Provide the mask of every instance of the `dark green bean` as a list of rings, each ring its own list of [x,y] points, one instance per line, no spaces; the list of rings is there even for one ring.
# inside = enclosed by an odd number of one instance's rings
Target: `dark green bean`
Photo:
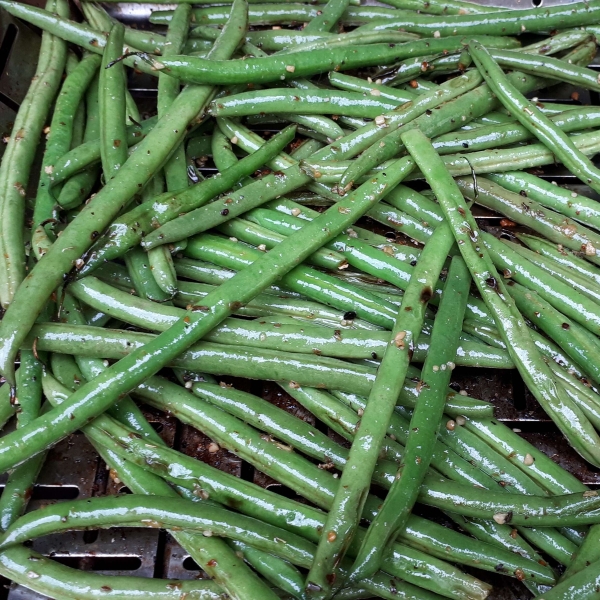
[[[13,132],[7,142],[0,167],[0,304],[4,309],[10,304],[18,286],[25,276],[25,268],[26,262],[24,250],[23,229],[25,216],[23,199],[26,194],[30,172],[41,133],[52,103],[58,91],[66,61],[67,49],[66,44],[58,38],[48,33],[43,33],[39,58],[35,74],[14,120]],[[54,10],[62,16],[68,15],[70,9],[65,1],[48,0],[46,7],[50,10]]]
[[[128,158],[127,146],[124,142],[126,135],[126,112],[125,91],[127,87],[125,69],[122,62],[112,63],[121,56],[124,40],[124,26],[118,23],[113,25],[108,37],[107,42],[102,58],[102,66],[99,79],[100,139],[100,149],[102,166],[105,182],[111,180]]]
[[[541,238],[523,234],[517,234],[518,239],[532,250],[544,257],[551,259],[565,269],[578,275],[591,280],[596,284],[600,284],[600,273],[597,268],[567,249],[560,245],[554,245]]]
[[[316,597],[327,597],[335,580],[335,565],[339,563],[355,533],[371,479],[378,451],[401,388],[397,382],[404,377],[410,360],[409,353],[423,326],[424,310],[433,294],[433,288],[453,243],[450,229],[440,225],[423,251],[404,295],[391,335],[391,340],[384,354],[351,448],[348,460],[344,468],[338,490],[328,516],[307,580],[307,589]]]
[[[292,125],[281,132],[257,152],[240,161],[221,174],[201,182],[177,194],[168,194],[136,208],[114,222],[109,228],[107,233],[92,250],[87,259],[87,263],[81,270],[82,275],[88,273],[105,260],[121,256],[126,250],[135,246],[141,241],[143,233],[148,233],[147,241],[149,247],[154,237],[156,246],[171,241],[176,241],[167,236],[169,229],[178,240],[187,237],[187,231],[179,238],[179,233],[182,226],[189,223],[190,219],[188,210],[192,212],[207,203],[219,194],[228,190],[242,178],[249,175],[262,166],[267,158],[289,143],[295,133],[295,129]],[[153,222],[161,225],[154,235]]]
[[[570,218],[583,223],[595,229],[600,229],[600,206],[597,201],[580,194],[545,181],[535,176],[525,172],[505,172],[507,173],[494,174],[487,177],[493,182],[517,194],[525,191],[527,197]],[[565,118],[570,117],[570,113],[566,113]]]
[[[600,264],[600,258],[596,253],[596,248],[600,248],[600,234],[585,227],[585,226],[560,215],[551,210],[545,209],[541,204],[518,193],[507,191],[502,186],[492,182],[486,178],[478,177],[478,196],[477,203],[499,212],[509,219],[520,224],[528,226],[536,232],[541,234],[548,240],[577,251],[583,251],[588,261]],[[472,179],[463,178],[456,180],[462,192],[470,199],[474,199],[474,191]]]
[[[367,97],[363,94],[352,92],[343,92],[332,90],[308,90],[269,89],[247,92],[226,97],[212,102],[209,108],[209,114],[218,117],[237,117],[267,113],[297,112],[303,114],[336,114],[341,113],[347,116],[366,118],[373,118],[397,107],[398,103],[380,99],[379,95],[371,94],[372,97]]]

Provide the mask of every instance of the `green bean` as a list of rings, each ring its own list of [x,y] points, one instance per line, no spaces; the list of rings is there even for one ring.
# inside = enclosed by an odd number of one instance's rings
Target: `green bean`
[[[446,217],[452,224],[459,248],[477,285],[479,291],[494,318],[509,352],[528,387],[577,451],[581,453],[588,459],[597,462],[595,447],[596,434],[585,415],[574,405],[561,388],[556,386],[548,368],[541,358],[529,335],[524,322],[507,292],[502,280],[498,275],[485,248],[476,224],[458,188],[445,169],[442,162],[425,137],[419,131],[413,130],[404,134],[403,141],[411,143],[411,148],[416,147],[420,160],[419,167],[429,175],[428,181],[443,209]],[[429,170],[435,164],[435,177]]]
[[[183,311],[169,306],[150,304],[129,294],[118,294],[117,289],[104,284],[92,276],[70,285],[70,292],[83,302],[100,310],[105,310],[117,319],[156,331],[164,331],[178,319],[184,316]],[[281,291],[267,289],[265,293],[259,295],[244,307],[239,308],[236,313],[245,316],[259,316],[278,315],[279,320],[284,316],[292,316],[315,322],[325,321],[331,326],[343,328],[349,325],[344,318],[345,311],[335,311],[317,303],[304,300]],[[175,302],[181,307],[198,306],[210,292],[214,291],[216,287],[179,281],[179,290]],[[361,322],[356,320],[354,324],[355,328]]]
[[[249,460],[255,464],[263,463],[263,459],[258,459],[252,449],[262,438],[254,433],[252,434],[238,421],[225,429],[217,425],[218,431],[213,426],[214,418],[208,416],[212,411],[208,410],[209,406],[202,406],[185,399],[186,393],[177,394],[174,387],[165,382],[160,385],[157,380],[151,387],[144,386],[140,393],[148,401],[152,404],[163,409],[168,408],[180,416],[184,421],[193,423],[205,430],[211,437],[227,447],[234,446],[236,452],[243,456],[251,452]],[[292,473],[288,476],[282,475],[283,479],[278,479],[287,483],[305,495],[310,492],[312,488],[307,488],[306,478],[311,477],[322,482],[324,492],[331,498],[333,494],[332,484],[334,480],[314,466],[304,463],[304,467],[299,467],[304,472],[302,478]],[[274,452],[275,462],[292,463],[294,455],[288,452],[282,455],[278,450],[272,451],[273,444],[268,444],[260,454],[264,454],[265,459]],[[236,442],[226,431],[236,431],[243,438]],[[377,500],[370,501],[370,507],[368,511],[370,519],[377,505]],[[266,472],[272,473],[279,468],[269,460]],[[413,523],[414,530],[419,530],[424,526],[419,523]],[[224,414],[218,421],[227,420]],[[274,442],[277,448],[282,449],[280,444]]]
[[[578,377],[584,377],[581,367],[572,362],[564,352],[553,342],[549,340],[534,329],[530,329],[529,333],[535,345],[542,355],[569,371],[571,371]],[[502,340],[498,330],[493,327],[467,319],[463,323],[463,327],[464,331],[489,344],[496,348],[506,349],[506,346]]]
[[[600,264],[600,258],[596,253],[596,248],[600,248],[600,235],[582,225],[545,208],[540,204],[532,199],[526,198],[517,193],[504,190],[502,186],[492,182],[482,177],[478,177],[478,196],[477,203],[499,212],[509,219],[520,224],[528,226],[535,231],[543,235],[546,239],[577,251],[582,251],[590,262]],[[474,199],[474,194],[472,180],[456,179],[462,192],[470,199]]]
[[[363,507],[379,447],[384,436],[395,403],[401,389],[398,383],[405,375],[413,345],[422,328],[425,308],[433,293],[432,289],[453,242],[450,230],[440,225],[433,234],[431,244],[426,245],[412,278],[408,285],[391,334],[391,341],[383,356],[364,413],[357,430],[335,499],[329,513],[307,580],[307,587],[315,596],[324,597],[329,593],[335,579],[333,568],[345,554],[345,550],[355,534],[358,519]]]
[[[149,136],[140,143],[136,151],[123,167],[78,214],[32,271],[15,296],[25,299],[14,303],[5,314],[0,327],[0,370],[10,384],[14,384],[13,362],[23,334],[27,333],[48,297],[85,250],[89,248],[97,233],[105,228],[115,217],[132,197],[141,190],[148,179],[167,159],[171,150],[183,139],[187,126],[196,119],[203,106],[209,101],[213,92],[212,88],[191,86],[183,91],[164,117],[156,125]],[[212,56],[225,58],[234,51],[239,38],[233,36],[232,31],[241,36],[245,26],[245,12],[234,3],[235,10],[232,19],[211,51]]]
[[[549,591],[543,593],[543,599],[541,595],[539,600],[586,600],[592,598],[597,592],[598,585],[600,580],[600,561],[591,559],[594,561],[587,564],[583,570],[581,570],[570,577],[562,581]]]
[[[170,481],[186,486],[198,496],[205,498],[211,497],[225,504],[234,504],[238,510],[300,534],[315,542],[318,538],[318,531],[325,519],[320,511],[287,499],[249,483],[217,470],[203,463],[168,448],[153,446],[144,443],[125,429],[113,423],[110,429],[112,438],[119,442],[113,445],[114,451],[143,466],[159,472]],[[486,588],[484,584],[461,574],[444,563],[411,549],[395,544],[393,553],[386,560],[386,570],[427,589],[435,584],[435,578],[430,577],[433,572],[443,572],[446,576],[446,588],[441,592],[447,597],[460,597],[461,591],[466,590],[477,598],[484,598]],[[173,470],[174,465],[178,465],[177,469]],[[433,563],[435,571],[431,568]]]
[[[99,173],[99,169],[98,165],[91,165],[81,171],[75,174],[67,180],[60,190],[57,201],[60,206],[65,209],[71,209],[76,207],[86,200],[98,178]],[[85,103],[86,113],[86,119],[85,130],[83,138],[83,143],[89,142],[93,140],[98,140],[100,135],[99,122],[98,82],[93,80],[87,90]],[[53,181],[56,173],[56,166],[53,172]]]
[[[368,93],[375,96],[402,104],[415,99],[415,95],[409,92],[405,92],[391,88],[386,85],[370,82],[363,79],[331,71],[327,76],[331,85],[343,90]]]
[[[537,7],[529,9],[504,10],[493,14],[469,15],[417,16],[410,17],[400,16],[397,20],[375,21],[360,29],[369,31],[401,28],[407,31],[430,35],[438,34],[444,36],[465,34],[470,35],[484,34],[489,35],[519,35],[526,31],[532,33],[583,26],[596,19],[596,13],[600,7],[593,2],[589,3],[577,2],[568,7],[556,6],[543,10],[545,14],[541,15]]]
[[[542,256],[516,243],[503,239],[503,243],[530,262],[544,270],[550,275],[575,289],[595,302],[600,304],[600,287],[592,281],[566,269],[553,260]]]
[[[600,306],[586,297],[571,286],[550,275],[489,234],[483,234],[482,241],[487,247],[494,264],[506,274],[506,278],[510,278],[519,283],[539,293],[543,299],[588,330],[597,335],[600,331]]]
[[[305,52],[325,48],[340,47],[355,44],[365,44],[385,42],[391,44],[396,44],[419,39],[421,37],[417,35],[398,31],[390,31],[383,34],[379,32],[373,33],[368,32],[355,34],[351,32],[335,35],[331,35],[320,40],[309,42],[305,44],[292,46],[280,50],[279,55],[300,51]],[[501,47],[505,45],[505,40],[500,43]],[[306,28],[301,32],[306,34]]]
[[[209,310],[191,311],[167,331],[141,349],[135,350],[94,380],[73,394],[68,401],[13,434],[6,435],[0,442],[0,468],[8,468],[35,454],[77,428],[91,417],[112,404],[117,396],[137,385],[191,345],[240,306],[248,301],[318,247],[349,225],[383,194],[413,168],[412,160],[402,159],[391,173],[386,173],[384,185],[376,179],[341,203],[304,227],[301,231],[280,243],[277,250],[266,254],[235,277],[222,285],[203,301]],[[29,440],[28,428],[36,430],[35,441]],[[148,360],[154,353],[153,347],[157,347],[157,355]],[[293,253],[287,251],[287,245],[294,249]],[[17,336],[13,336],[9,342],[15,343]]]
[[[480,43],[474,42],[469,45],[469,51],[479,70],[492,90],[505,107],[537,138],[548,147],[565,166],[576,176],[596,191],[600,190],[600,173],[588,158],[582,153],[578,149],[567,135],[559,129],[531,102],[526,99],[508,80],[501,69],[486,49]]]
[[[99,132],[92,139],[66,153],[63,157],[59,158],[56,163],[52,175],[52,186],[59,184],[88,167],[100,161],[100,149]],[[133,146],[142,140],[156,124],[157,118],[152,117],[141,122],[139,126],[135,124],[127,127],[127,133],[126,142],[128,146]]]
[[[338,236],[329,246],[341,253],[352,266],[395,285],[401,289],[405,289],[412,275],[413,267],[401,262],[388,254],[390,246],[386,244],[381,250],[372,247],[368,244],[357,238],[346,236]],[[277,231],[286,232],[298,229],[299,225],[294,225],[293,220],[270,214],[266,211],[255,211],[248,214],[249,219],[253,220]],[[470,297],[467,309],[469,318],[477,319],[491,323],[491,319],[483,303],[478,299]],[[442,287],[439,282],[434,291],[434,296],[440,296]],[[390,328],[389,324],[381,323],[385,327]],[[370,217],[372,213],[367,213]]]
[[[124,27],[119,23],[115,23],[111,29],[103,55],[99,82],[100,90],[99,97],[100,119],[100,143],[101,159],[105,182],[113,178],[128,158],[127,146],[124,142],[126,135],[126,107],[125,100],[126,78],[124,66],[121,62],[113,63],[121,55],[124,41]]]
[[[285,24],[287,23],[307,22],[316,17],[321,7],[298,3],[268,4],[253,3],[249,9],[249,25]],[[360,24],[368,22],[374,18],[390,18],[402,11],[396,11],[388,8],[369,6],[349,7],[342,16],[342,23],[347,24]],[[198,8],[194,10],[193,15],[194,22],[201,24],[219,25],[225,22],[227,15],[227,8],[222,6],[216,6],[207,8]],[[172,17],[172,10],[154,11],[150,18],[150,22],[154,24],[167,24]]]
[[[561,245],[554,245],[541,238],[536,237],[524,234],[517,234],[518,239],[532,250],[544,257],[551,259],[565,269],[578,275],[589,279],[595,283],[600,285],[600,273],[597,268],[565,248]]]
[[[303,580],[300,571],[292,564],[271,554],[267,554],[239,541],[233,540],[229,540],[229,544],[237,553],[242,555],[244,560],[248,563],[271,584],[298,599],[302,599]]]
[[[38,142],[52,102],[58,91],[66,61],[67,51],[66,45],[63,41],[48,33],[44,32],[35,74],[14,120],[13,133],[8,140],[0,166],[0,219],[1,223],[0,248],[2,256],[0,263],[0,304],[5,309],[11,302],[17,287],[25,276],[25,261],[23,237],[24,211],[24,199]],[[48,10],[55,10],[62,15],[69,14],[67,3],[48,0],[47,6]]]
[[[392,60],[404,59],[434,52],[454,52],[463,48],[465,43],[465,37],[455,36],[442,39],[418,40],[396,45],[382,44],[356,45],[349,48],[343,47],[335,47],[307,52],[296,52],[283,55],[273,55],[263,58],[249,58],[243,61],[230,61],[226,62],[187,56],[149,58],[149,63],[153,68],[189,83],[223,85],[249,83],[265,83],[299,77],[306,77],[333,70],[346,70],[377,65]],[[478,39],[484,42],[485,38],[481,35]]]
[[[332,30],[350,4],[350,0],[329,0],[317,16],[312,19],[304,28],[304,33],[324,32],[328,32]]]
[[[225,206],[231,217],[235,216],[269,200],[276,198],[305,184],[311,179],[298,168],[292,167],[285,171],[285,178],[269,175],[246,189],[242,199],[238,197],[243,194],[235,193],[230,195],[232,202]],[[336,157],[338,159],[348,158],[358,153],[371,143],[385,134],[386,129],[376,124],[371,124],[339,141],[329,147],[319,151],[318,158]],[[221,207],[216,205],[201,211],[202,217],[198,219],[204,223],[203,227],[208,228],[214,225],[222,223]],[[101,244],[99,249],[92,254],[90,269],[97,259],[108,259],[112,256],[103,253]],[[160,221],[161,214],[167,214],[168,208],[158,204],[156,212],[150,215]],[[458,83],[448,83],[448,94],[459,92],[461,81],[454,80]],[[117,235],[111,235],[112,241],[118,243]],[[427,103],[423,106],[419,105],[419,110],[424,111],[427,107]],[[135,220],[140,222],[141,215],[136,214]],[[177,208],[174,213],[179,215],[181,206]],[[441,101],[441,97],[436,97],[435,102]],[[82,272],[88,273],[84,265]],[[114,257],[122,252],[115,252]],[[137,236],[133,243],[137,243]],[[150,229],[150,223],[146,226]],[[457,86],[459,89],[453,90]]]
[[[600,91],[600,85],[597,74],[591,69],[567,63],[563,60],[545,56],[531,56],[516,52],[498,50],[494,49],[489,52],[491,57],[501,66],[527,73],[534,73],[544,77],[582,87],[589,90]]]
[[[219,539],[199,540],[196,534],[179,531],[172,531],[174,538],[190,551],[192,557],[234,598],[243,598],[249,594],[265,594],[271,596],[268,589],[263,586],[231,551]],[[101,416],[92,423],[84,427],[84,431],[100,454],[134,493],[142,493],[161,496],[177,496],[176,492],[158,477],[123,459],[108,449],[112,444],[106,442],[107,432],[111,431],[112,418]],[[158,443],[159,447],[165,444],[141,415],[141,419],[120,419],[124,425],[132,427],[134,431],[129,434],[148,443]],[[68,398],[68,391],[49,376],[44,376],[44,391],[55,404]],[[115,406],[109,411],[116,417]],[[103,370],[98,369],[96,375]]]
[[[581,221],[585,224],[596,229],[600,229],[600,206],[597,201],[575,192],[565,189],[527,173],[507,172],[488,176],[490,180],[512,192],[519,194],[525,192],[530,199],[556,211],[574,220]]]
[[[539,294],[510,281],[507,289],[514,299],[520,311],[552,339],[557,342],[567,355],[583,368],[585,374],[597,382],[600,378],[594,357],[600,352],[599,340],[583,327],[567,318],[549,303],[543,300]]]
[[[169,248],[166,246],[160,246],[149,251],[147,255],[151,273],[160,290],[170,298],[177,292],[177,279],[174,265]]]
[[[376,95],[370,97],[352,92],[341,92],[333,90],[307,90],[268,89],[243,93],[213,101],[209,108],[209,114],[218,117],[236,117],[266,113],[297,112],[303,114],[334,114],[341,113],[345,115],[366,118],[373,118],[383,113],[394,109],[399,103],[380,100]]]
[[[0,502],[0,527],[3,532],[20,516],[24,513],[31,495],[32,489],[46,457],[43,453],[26,462],[10,472]],[[21,351],[21,365],[17,375],[17,400],[21,410],[17,414],[17,428],[31,422],[40,414],[42,395],[42,366],[32,351]]]
[[[361,290],[327,274],[304,265],[300,265],[280,279],[285,287],[302,294],[312,300],[324,303],[337,309],[355,312],[357,316],[376,325],[391,328],[393,316],[397,311],[396,307],[383,301],[371,293]],[[206,260],[227,268],[242,269],[245,265],[255,264],[262,254],[259,250],[210,234],[202,234],[190,240],[185,252],[186,256],[197,259]],[[277,249],[286,241],[292,238],[288,237],[278,244]]]
[[[246,123],[250,125],[258,125],[270,123],[296,123],[300,125],[298,132],[308,136],[312,132],[323,135],[327,143],[333,143],[335,140],[344,136],[344,130],[332,119],[318,115],[299,115],[289,112],[282,112],[275,115],[251,115],[246,119]],[[321,148],[324,144],[320,144],[310,151],[308,155],[312,154]],[[289,155],[296,160],[301,160],[292,154]],[[304,151],[308,151],[306,147]]]
[[[191,6],[184,4],[176,8],[167,32],[163,54],[167,56],[179,54],[186,40],[191,12]],[[164,168],[167,190],[172,191],[187,187],[188,179],[184,144],[181,143],[166,163]],[[180,92],[180,84],[178,80],[159,73],[158,80],[158,117],[162,117],[175,100]]]
[[[347,456],[347,451],[310,426],[298,423],[298,420],[265,401],[245,393],[212,384],[195,383],[192,388],[195,394],[241,418],[264,431],[328,464],[343,465]],[[434,549],[440,559],[448,557],[446,546],[443,551],[430,541],[437,537],[444,545],[450,541],[446,539],[450,532],[438,525],[411,515],[407,532],[403,537],[403,541],[416,547],[420,547],[426,552]],[[451,545],[458,550],[464,547],[466,540],[458,539]],[[465,556],[457,551],[455,560],[465,564]],[[492,558],[486,566],[494,570],[498,563]],[[425,542],[423,533],[428,530],[433,530]],[[490,554],[496,551],[486,549]],[[325,394],[320,391],[320,398]],[[301,426],[301,430],[296,429]]]
[[[96,498],[59,503],[42,508],[18,519],[0,538],[0,547],[4,548],[60,530],[114,527],[123,524],[151,527],[165,525],[174,528],[180,527],[188,531],[203,532],[250,542],[253,546],[286,558],[305,566],[309,563],[314,546],[299,536],[259,521],[207,503],[195,503],[185,499],[172,497],[166,502],[164,497],[135,494],[116,497]]]
[[[430,14],[449,15],[459,14],[459,15],[497,12],[503,10],[503,8],[459,0],[450,0],[436,1],[432,2],[423,0],[391,0],[388,4],[401,9],[414,10],[420,13]]]
[[[94,600],[101,595],[120,600],[133,600],[142,594],[149,599],[158,600],[178,600],[183,592],[189,600],[225,600],[225,596],[217,584],[211,581],[166,580],[124,576],[108,576],[90,571],[82,571],[68,567],[41,555],[28,548],[17,546],[0,552],[0,570],[5,577],[41,594],[57,598],[67,598],[71,600]]]
[[[12,397],[11,396],[10,386],[3,385],[5,386],[0,386],[0,425],[2,429],[9,420],[15,413],[17,408],[15,404],[11,401]],[[18,375],[18,369],[17,372]]]
[[[150,267],[148,254],[138,247],[136,247],[127,252],[124,257],[124,261],[131,280],[131,286],[140,297],[157,302],[165,302],[171,298],[171,294],[164,292],[159,286]]]
[[[462,259],[457,257],[452,261],[432,332],[431,352],[426,358],[421,377],[425,383],[410,423],[410,431],[406,445],[406,453],[400,466],[399,475],[390,490],[379,513],[370,525],[354,564],[351,576],[352,580],[361,579],[379,568],[383,551],[405,526],[416,499],[421,483],[430,464],[434,448],[433,436],[442,416],[445,398],[445,390],[449,383],[469,292],[470,275]],[[393,515],[389,511],[393,505]],[[380,526],[385,523],[383,532]]]
[[[268,157],[278,153],[294,136],[295,128],[290,127],[283,130],[257,152],[243,159],[226,171],[187,189],[178,194],[168,194],[135,208],[113,223],[105,236],[107,242],[100,241],[95,252],[93,247],[86,264],[81,270],[81,274],[89,273],[100,263],[123,254],[126,250],[135,246],[141,241],[143,233],[152,232],[154,222],[166,227],[166,233],[161,226],[156,231],[161,231],[155,235],[149,234],[147,238],[156,237],[159,244],[177,241],[188,236],[186,232],[179,238],[180,227],[190,222],[189,213],[180,218],[181,213],[192,212],[210,201],[217,195],[228,190],[242,178],[249,175],[262,166]],[[169,231],[179,240],[173,240],[167,235]]]

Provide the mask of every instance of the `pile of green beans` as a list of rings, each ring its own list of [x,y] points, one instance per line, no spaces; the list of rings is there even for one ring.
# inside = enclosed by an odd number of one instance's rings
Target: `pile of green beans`
[[[0,167],[0,468],[7,478],[0,502],[0,575],[48,597],[72,600],[155,598],[213,600],[297,599],[484,600],[492,591],[486,572],[501,573],[539,599],[592,599],[600,582],[600,496],[495,417],[495,402],[470,396],[456,383],[490,368],[519,377],[572,449],[600,469],[600,176],[592,157],[600,151],[600,110],[596,107],[540,102],[557,81],[573,87],[573,100],[600,92],[600,79],[592,68],[600,22],[600,0],[514,11],[457,0],[385,0],[385,6],[362,6],[358,0],[228,0],[215,4],[182,0],[151,14],[149,27],[138,29],[116,20],[111,11],[85,0],[75,21],[65,0],[48,0],[44,10],[15,0],[0,0],[0,8],[43,32],[37,68],[6,141]],[[68,531],[120,527],[166,529],[211,579],[197,582],[100,575],[66,567],[29,549],[31,540]],[[27,505],[50,448],[79,430],[86,436],[115,480],[125,484],[132,494],[59,502],[31,511]],[[143,416],[146,405],[206,435],[208,454],[229,452],[294,495],[280,495],[168,446]],[[137,106],[136,77],[156,80],[156,103]],[[577,183],[559,186],[550,177],[557,165]],[[248,392],[251,380],[261,380],[270,400]]]

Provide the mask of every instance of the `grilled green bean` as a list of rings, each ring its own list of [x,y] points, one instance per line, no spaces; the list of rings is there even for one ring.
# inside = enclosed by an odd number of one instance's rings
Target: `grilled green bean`
[[[101,595],[121,600],[134,600],[142,594],[149,599],[158,600],[178,600],[183,592],[189,600],[225,600],[225,596],[217,584],[211,581],[166,580],[124,576],[109,576],[89,571],[82,571],[68,567],[41,555],[29,548],[17,546],[0,552],[0,570],[5,577],[39,593],[51,597],[67,598],[71,600],[95,600]]]
[[[570,138],[553,124],[534,104],[526,99],[509,81],[501,69],[486,49],[480,43],[474,42],[469,45],[469,51],[480,72],[485,78],[487,83],[506,109],[510,111],[517,119],[523,125],[536,137],[550,149],[563,164],[576,176],[596,191],[600,191],[600,172],[586,156],[575,146]]]
[[[307,581],[307,588],[316,597],[327,597],[335,580],[334,567],[344,556],[345,550],[355,534],[358,519],[363,507],[379,447],[384,436],[392,411],[401,388],[398,384],[398,378],[403,378],[410,360],[409,355],[423,325],[424,310],[433,294],[433,288],[453,242],[450,229],[440,225],[423,251],[403,297],[401,306],[391,334],[391,341],[385,352],[370,394],[368,403],[358,428],[341,478],[340,485],[327,519]]]
[[[565,269],[578,275],[591,280],[596,284],[600,284],[600,273],[597,268],[565,248],[561,245],[554,245],[541,238],[524,234],[517,234],[517,238],[523,243],[541,256],[551,259]]]
[[[545,208],[540,204],[532,199],[526,198],[517,193],[504,190],[502,186],[492,182],[482,177],[478,177],[478,194],[477,203],[502,213],[507,218],[522,225],[526,225],[538,233],[542,234],[546,239],[576,251],[583,251],[588,261],[600,264],[600,258],[596,254],[596,248],[600,248],[600,235],[582,225]],[[474,199],[474,191],[472,179],[456,179],[463,194],[470,199]]]
[[[587,225],[600,230],[600,206],[597,201],[580,194],[558,186],[525,172],[505,172],[507,173],[494,174],[487,177],[493,182],[517,194],[526,193],[526,197],[577,221],[581,221]]]

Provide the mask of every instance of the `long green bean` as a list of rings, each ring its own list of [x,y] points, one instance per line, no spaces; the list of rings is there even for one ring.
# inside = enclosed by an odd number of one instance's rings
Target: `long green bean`
[[[431,461],[434,449],[435,432],[443,413],[445,398],[445,389],[449,384],[455,352],[464,317],[471,279],[463,258],[455,257],[451,264],[432,332],[432,348],[424,363],[421,378],[424,383],[410,423],[410,431],[406,445],[406,452],[395,481],[390,490],[379,513],[370,525],[354,564],[351,579],[356,580],[376,571],[381,562],[382,552],[404,527],[415,502],[423,479]]]

